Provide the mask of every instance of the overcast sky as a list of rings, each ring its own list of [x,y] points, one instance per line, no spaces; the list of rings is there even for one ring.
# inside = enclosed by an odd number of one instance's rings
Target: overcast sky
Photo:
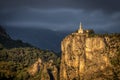
[[[78,28],[79,27],[79,23],[82,22],[84,27],[90,29],[88,28],[98,29],[110,32],[120,32],[120,0],[0,0],[0,24],[4,26],[24,27],[28,27],[41,28],[41,27],[50,29],[55,30],[74,30]]]

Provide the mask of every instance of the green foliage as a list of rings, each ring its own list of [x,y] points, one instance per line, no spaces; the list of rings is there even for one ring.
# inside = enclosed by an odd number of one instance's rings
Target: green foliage
[[[10,61],[11,62],[7,62],[1,61],[0,64],[0,79],[11,79],[15,77],[16,73],[16,68],[14,67],[16,67],[15,63]]]
[[[114,80],[120,80],[118,79],[120,76],[120,34],[117,34],[116,33],[112,34],[106,36],[110,38],[109,42],[108,46],[109,44],[109,50],[113,52],[110,53],[114,55],[115,56],[110,56],[110,60],[113,67],[113,71],[114,77],[113,76]]]
[[[30,76],[28,72],[24,69],[25,70],[22,70],[16,75],[15,80],[28,80]]]
[[[55,63],[58,68],[60,66],[60,62],[61,60],[59,56],[55,62]]]
[[[113,75],[114,79],[115,80],[119,80],[120,74],[120,51],[119,54],[117,52],[116,56],[111,59],[111,63],[113,67],[113,71],[114,77]]]
[[[53,60],[54,64],[56,64],[58,65],[59,64],[59,60],[58,59],[58,63],[56,63],[57,58],[58,58],[53,52],[49,51],[44,51],[39,49],[33,48],[13,48],[11,49],[4,49],[0,50],[0,79],[8,79],[23,80],[29,80],[27,79],[31,77],[30,76],[27,71],[27,70],[29,67],[30,66],[39,58],[42,59],[43,62],[46,62],[50,60]],[[39,75],[38,77],[40,77]]]
[[[109,34],[107,33],[103,34],[99,34],[91,33],[91,35],[90,33],[88,37],[104,37],[115,38],[113,37],[117,38],[120,38],[120,34],[118,33],[113,33]]]
[[[116,57],[115,55],[111,60],[111,64],[115,66],[116,66],[120,65],[120,52],[116,53]]]

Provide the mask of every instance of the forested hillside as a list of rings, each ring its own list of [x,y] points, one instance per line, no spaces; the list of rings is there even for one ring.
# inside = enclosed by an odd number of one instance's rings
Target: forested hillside
[[[57,72],[59,68],[60,59],[54,52],[46,50],[42,50],[34,47],[27,43],[25,43],[20,40],[14,40],[10,38],[10,37],[1,26],[0,29],[0,79],[3,80],[23,80],[34,79],[38,79],[42,78],[41,76],[45,74],[49,74],[47,75],[48,77],[46,78],[50,77],[48,78],[54,78],[50,76],[52,75],[52,76],[54,75],[49,73],[54,70],[55,68]],[[38,60],[42,61],[41,62],[41,66],[40,63],[37,63]],[[33,67],[35,63],[35,65],[38,65],[34,67]],[[52,67],[51,66],[54,66],[52,70]],[[46,76],[43,76],[44,79]],[[51,64],[50,66],[47,64]],[[32,72],[31,71],[31,70],[34,70]],[[34,73],[35,74],[32,74],[30,73]],[[33,72],[35,70],[37,71]],[[46,66],[48,67],[45,67]],[[47,71],[44,71],[45,70]],[[57,76],[56,77],[57,79]]]

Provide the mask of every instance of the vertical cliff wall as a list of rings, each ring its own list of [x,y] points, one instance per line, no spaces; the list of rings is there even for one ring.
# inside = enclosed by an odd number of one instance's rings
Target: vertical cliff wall
[[[106,79],[103,77],[102,79],[101,75],[107,76],[106,77],[106,78],[110,76],[107,75],[112,75],[112,72],[109,70],[108,70],[110,67],[111,66],[110,61],[108,57],[108,50],[106,49],[109,49],[105,39],[101,37],[89,37],[85,35],[87,34],[71,33],[73,34],[69,35],[63,40],[61,44],[62,54],[61,58],[60,75],[60,80],[87,80],[94,79],[101,80]],[[108,71],[105,70],[107,69]]]

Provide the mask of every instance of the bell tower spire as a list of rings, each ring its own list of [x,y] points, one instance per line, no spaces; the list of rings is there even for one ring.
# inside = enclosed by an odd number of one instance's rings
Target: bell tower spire
[[[79,28],[78,33],[83,33],[84,32],[81,21],[80,24]]]
[[[80,24],[79,29],[82,30],[82,23],[80,21]]]

